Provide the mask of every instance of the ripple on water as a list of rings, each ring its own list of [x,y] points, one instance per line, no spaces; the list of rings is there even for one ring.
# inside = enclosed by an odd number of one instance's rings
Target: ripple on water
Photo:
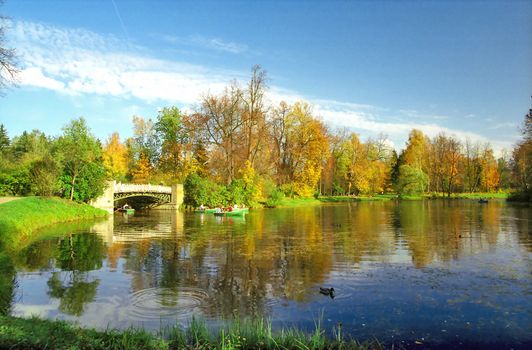
[[[128,310],[128,315],[135,320],[148,320],[171,317],[178,320],[190,318],[194,314],[199,313],[208,296],[206,292],[198,288],[182,287],[174,289],[170,288],[156,288],[158,287],[140,290],[132,294],[130,304]]]

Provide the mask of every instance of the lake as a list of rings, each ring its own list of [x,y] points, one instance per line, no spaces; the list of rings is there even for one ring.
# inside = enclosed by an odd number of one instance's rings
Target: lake
[[[274,328],[294,326],[312,330],[318,320],[331,336],[333,327],[341,327],[343,333],[360,340],[375,338],[384,343],[411,346],[417,341],[425,344],[463,346],[469,345],[526,347],[532,344],[531,207],[492,200],[487,205],[468,200],[432,200],[426,201],[341,203],[296,208],[253,210],[246,217],[221,218],[208,214],[180,213],[160,211],[138,212],[133,216],[118,215],[88,227],[59,226],[51,229],[66,233],[64,237],[42,240],[24,248],[14,259],[17,270],[15,291],[11,314],[18,316],[38,315],[45,318],[74,320],[82,325],[99,328],[141,326],[152,331],[175,322],[186,326],[194,315],[214,327],[234,317],[245,318],[263,317],[271,320]],[[320,287],[335,288],[335,298],[319,293]]]

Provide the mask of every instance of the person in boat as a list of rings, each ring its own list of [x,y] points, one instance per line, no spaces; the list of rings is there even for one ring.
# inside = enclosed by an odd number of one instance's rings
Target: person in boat
[[[218,206],[215,210],[216,213],[218,213],[222,212],[222,209],[219,207]]]
[[[202,204],[199,206],[199,210],[204,211],[206,209],[204,205]]]
[[[227,211],[232,212],[233,211],[233,207],[231,206],[230,205],[227,209]]]
[[[233,207],[233,209],[238,209],[239,208],[238,204],[235,203]]]
[[[126,203],[125,205],[124,203],[123,209],[125,210],[130,209],[130,206]]]

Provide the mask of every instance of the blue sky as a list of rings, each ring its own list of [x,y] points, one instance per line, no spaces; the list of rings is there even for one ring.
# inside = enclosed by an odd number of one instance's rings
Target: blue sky
[[[11,18],[8,43],[17,50],[22,69],[19,87],[8,91],[0,100],[0,120],[12,136],[36,128],[55,136],[71,118],[85,117],[96,136],[103,140],[114,131],[131,136],[131,116],[155,117],[159,107],[176,105],[186,111],[192,109],[203,92],[217,93],[233,79],[245,82],[253,64],[261,64],[269,74],[269,98],[272,102],[305,100],[313,104],[315,113],[332,127],[348,127],[365,138],[385,133],[397,148],[402,148],[410,130],[415,127],[432,136],[442,132],[481,142],[490,142],[496,150],[509,149],[519,137],[518,127],[531,104],[532,86],[532,1],[426,1],[366,1],[217,1],[209,2],[114,0],[82,1],[7,0],[0,11]]]

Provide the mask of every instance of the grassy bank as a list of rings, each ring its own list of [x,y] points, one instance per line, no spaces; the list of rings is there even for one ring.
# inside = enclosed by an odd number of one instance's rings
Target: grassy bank
[[[105,217],[109,214],[106,211],[98,209],[86,204],[81,204],[56,198],[28,197],[1,204],[0,205],[0,240],[4,245],[4,247],[15,247],[26,241],[31,240],[36,230],[52,224]]]
[[[454,193],[449,197],[444,193],[428,193],[421,195],[404,195],[400,196],[396,194],[380,194],[372,196],[321,196],[317,198],[285,198],[275,207],[295,207],[312,205],[316,205],[322,203],[362,202],[371,201],[383,201],[398,200],[396,199],[411,201],[429,199],[466,199],[477,200],[481,198],[494,199],[508,199],[511,193],[505,192],[496,192],[494,193]]]
[[[296,207],[312,205],[318,205],[322,202],[320,200],[313,198],[283,198],[280,202],[276,207],[280,208],[287,207]]]
[[[462,199],[478,199],[482,198],[493,199],[507,199],[511,193],[505,192],[493,192],[491,193],[452,193],[449,198],[446,193],[432,193],[423,195],[425,198],[436,199],[441,198]]]
[[[394,194],[378,194],[380,195],[368,196],[321,196],[317,199],[322,202],[350,202],[371,201],[387,201],[397,199],[398,196]]]
[[[217,331],[209,330],[203,322],[194,321],[185,329],[178,327],[165,328],[157,334],[152,334],[140,329],[131,329],[123,331],[112,330],[98,331],[91,329],[84,329],[63,321],[52,321],[35,318],[26,319],[0,316],[0,348],[35,349],[72,349],[76,348],[85,349],[382,349],[381,345],[377,341],[361,343],[351,340],[344,340],[340,331],[335,332],[335,339],[327,339],[318,323],[313,333],[307,334],[295,329],[291,329],[273,332],[269,323],[264,321],[242,322],[235,322]]]

